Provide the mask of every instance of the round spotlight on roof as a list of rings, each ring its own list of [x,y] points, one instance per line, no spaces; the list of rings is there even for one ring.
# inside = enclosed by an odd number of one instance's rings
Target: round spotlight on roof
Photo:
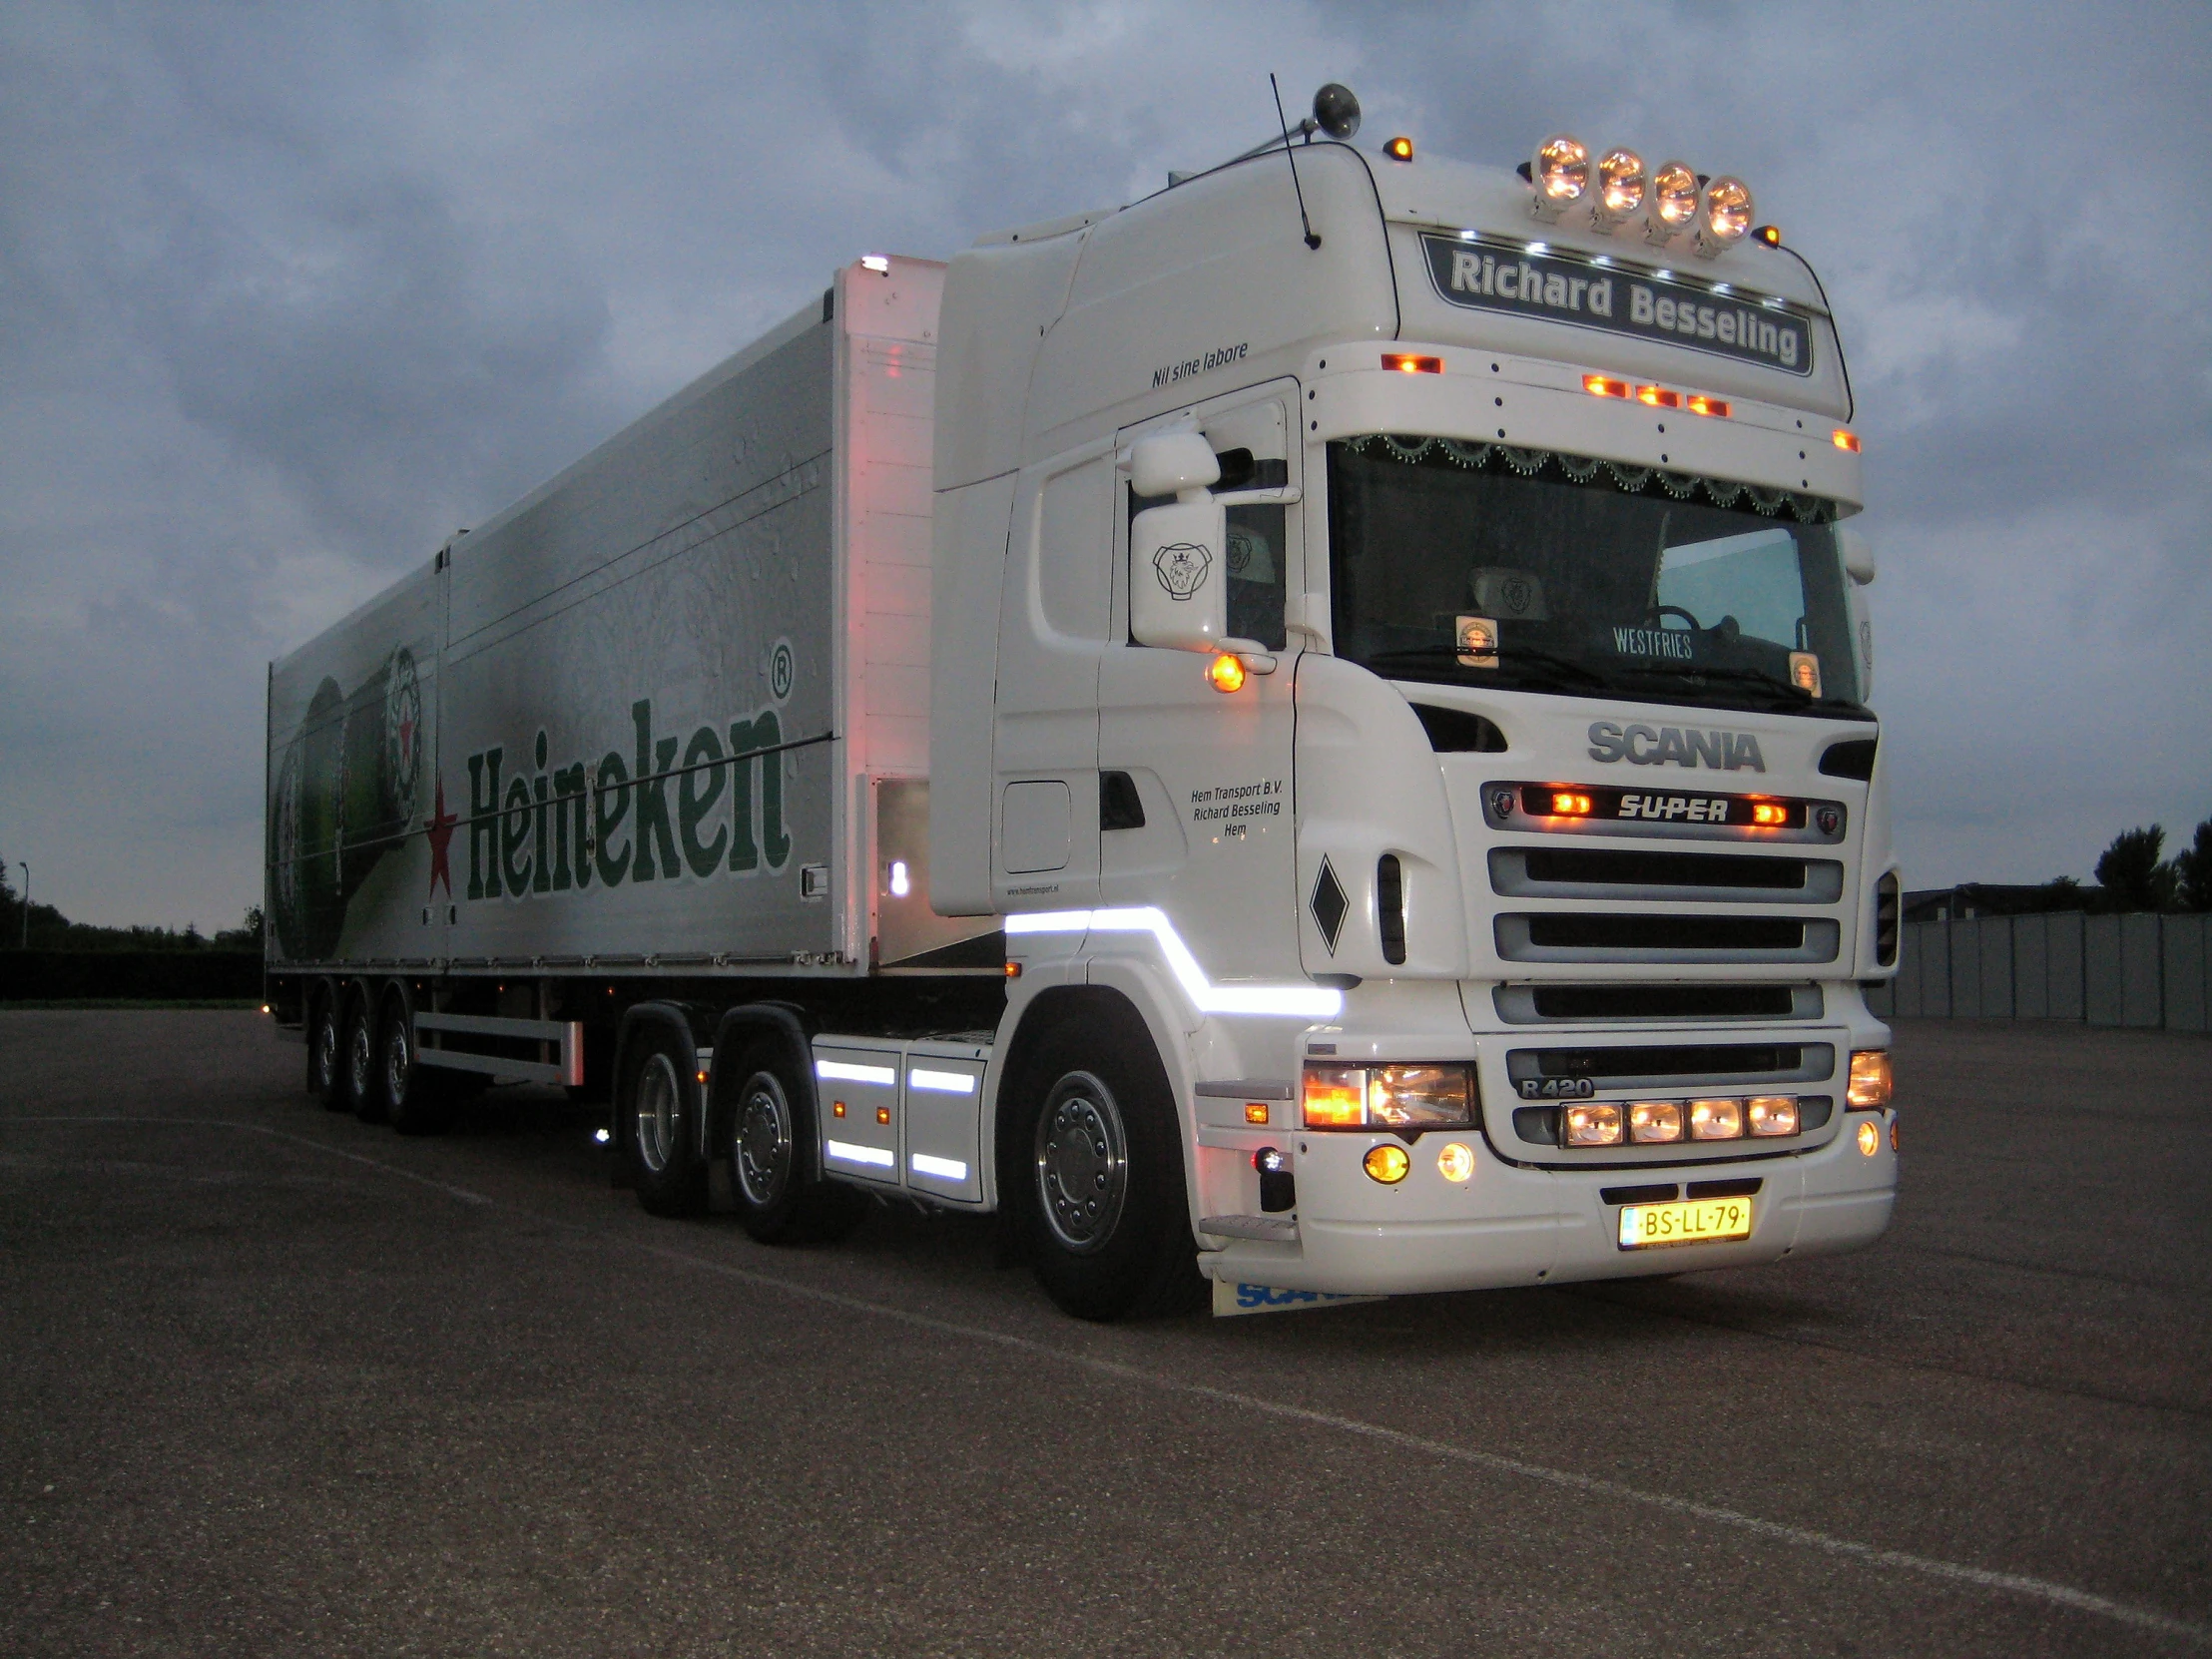
[[[1361,123],[1361,108],[1351,89],[1332,81],[1318,90],[1313,103],[1313,117],[1319,128],[1332,138],[1342,141],[1351,139],[1359,130]]]
[[[1697,214],[1699,186],[1696,174],[1686,163],[1668,160],[1651,175],[1644,218],[1647,241],[1661,247],[1690,226]]]
[[[1730,175],[1712,181],[1706,190],[1704,207],[1697,233],[1697,252],[1706,257],[1714,257],[1741,242],[1751,229],[1754,212],[1753,195],[1742,181]]]
[[[1531,163],[1531,185],[1534,193],[1533,209],[1538,218],[1556,221],[1567,209],[1587,198],[1591,183],[1591,168],[1587,147],[1569,134],[1556,134],[1546,139],[1536,150]]]
[[[1642,157],[1632,150],[1616,147],[1606,152],[1597,165],[1593,217],[1599,227],[1609,229],[1634,217],[1642,208],[1649,193],[1649,185]]]

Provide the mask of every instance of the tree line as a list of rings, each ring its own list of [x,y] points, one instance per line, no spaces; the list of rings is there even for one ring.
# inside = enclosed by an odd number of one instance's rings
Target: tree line
[[[33,901],[29,906],[27,932],[24,899],[9,879],[8,866],[0,866],[0,949],[20,948],[81,951],[157,950],[162,951],[261,950],[263,941],[263,911],[259,905],[248,907],[239,926],[204,935],[194,923],[181,929],[153,926],[110,927],[70,921],[55,905]]]

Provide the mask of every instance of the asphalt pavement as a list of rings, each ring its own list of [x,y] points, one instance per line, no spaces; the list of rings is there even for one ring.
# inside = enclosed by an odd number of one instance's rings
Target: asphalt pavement
[[[0,1012],[0,1654],[629,1655],[2173,1654],[2212,1650],[2212,1041],[2066,1027],[1909,1022],[1898,1027],[1905,1185],[1891,1236],[1866,1254],[1651,1282],[1400,1299],[1252,1318],[1088,1327],[1058,1316],[1024,1272],[995,1268],[989,1223],[884,1209],[840,1246],[779,1251],[752,1244],[729,1217],[657,1222],[609,1184],[590,1121],[542,1094],[498,1090],[448,1137],[415,1141],[317,1109],[300,1094],[301,1051],[240,1012]]]

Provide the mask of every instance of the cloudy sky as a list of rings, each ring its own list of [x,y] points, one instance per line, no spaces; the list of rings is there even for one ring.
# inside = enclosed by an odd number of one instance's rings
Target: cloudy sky
[[[1549,129],[1736,172],[1824,275],[1845,328],[1867,448],[1880,675],[1910,885],[2083,874],[2116,829],[2157,819],[2175,832],[2212,814],[2212,9],[2096,6],[1097,4],[103,6],[14,1],[0,11],[0,856],[32,861],[35,892],[82,920],[228,926],[259,893],[264,666],[821,289],[831,268],[866,250],[946,257],[986,229],[1129,200],[1265,136],[1271,68],[1296,106],[1332,77],[1361,95],[1369,143],[1405,131],[1426,151],[1509,166]]]

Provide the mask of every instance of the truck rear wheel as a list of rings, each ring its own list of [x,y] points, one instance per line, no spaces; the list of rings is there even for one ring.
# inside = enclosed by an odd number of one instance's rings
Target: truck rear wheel
[[[807,1097],[789,1083],[775,1047],[761,1044],[740,1058],[738,1074],[744,1077],[727,1116],[727,1146],[734,1194],[742,1225],[754,1239],[767,1244],[830,1242],[848,1235],[864,1217],[868,1200],[859,1191],[813,1176],[816,1128],[803,1103]]]
[[[617,1089],[616,1112],[639,1201],[648,1212],[665,1218],[702,1214],[708,1203],[708,1169],[697,1148],[697,1116],[701,1091],[691,1075],[692,1054],[674,1030],[647,1024],[631,1040]]]
[[[306,1050],[306,1087],[309,1094],[331,1109],[341,1109],[343,1102],[339,1098],[339,1059],[341,1036],[338,1000],[324,989],[310,995]]]
[[[357,996],[346,1003],[338,1068],[338,1099],[331,1102],[335,1109],[349,1110],[366,1123],[380,1120],[383,1111],[376,1080],[374,1015],[365,998]]]
[[[395,995],[389,1000],[379,1030],[375,1073],[385,1118],[399,1134],[411,1136],[442,1133],[451,1126],[458,1106],[457,1092],[446,1086],[448,1074],[418,1064],[409,1011],[403,1001]]]
[[[1179,1312],[1195,1304],[1205,1282],[1197,1275],[1176,1118],[1167,1083],[1142,1029],[1119,1043],[1088,1021],[1064,1025],[1044,1040],[1033,1074],[1046,1084],[1035,1100],[1025,1144],[1031,1156],[1031,1254],[1039,1282],[1063,1312],[1099,1322]]]

